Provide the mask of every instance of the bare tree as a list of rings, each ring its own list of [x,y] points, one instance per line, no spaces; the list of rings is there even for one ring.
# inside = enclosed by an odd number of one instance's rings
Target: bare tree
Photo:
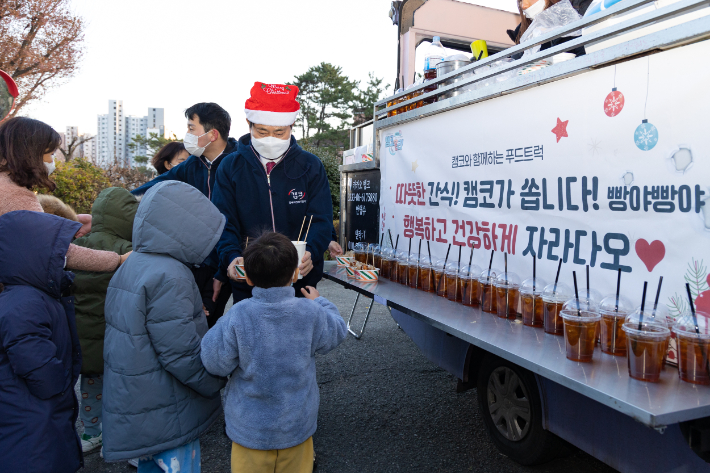
[[[88,137],[80,137],[76,136],[72,137],[71,141],[67,143],[65,147],[60,146],[59,150],[62,154],[66,162],[68,162],[77,157],[85,157],[83,156],[78,156],[75,154],[78,148],[87,142],[95,138],[94,136]]]
[[[47,90],[60,84],[74,74],[83,55],[84,27],[83,19],[69,9],[69,0],[0,0],[0,69],[5,71],[17,82],[20,93],[12,116],[16,116],[21,109],[30,102],[41,99]]]

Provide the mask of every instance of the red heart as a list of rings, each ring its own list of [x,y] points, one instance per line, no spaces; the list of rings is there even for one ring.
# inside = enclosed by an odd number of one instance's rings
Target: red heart
[[[654,268],[665,256],[665,246],[661,241],[656,240],[649,244],[645,239],[640,239],[636,241],[635,248],[637,254],[646,266],[650,273]]]

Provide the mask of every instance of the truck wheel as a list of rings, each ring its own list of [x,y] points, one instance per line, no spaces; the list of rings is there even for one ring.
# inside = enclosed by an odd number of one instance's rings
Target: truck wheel
[[[530,372],[498,357],[488,354],[482,360],[477,383],[477,395],[480,412],[492,440],[501,452],[522,465],[533,465],[546,462],[554,458],[556,449],[562,446],[560,439],[553,434],[543,429],[540,397],[535,378]]]

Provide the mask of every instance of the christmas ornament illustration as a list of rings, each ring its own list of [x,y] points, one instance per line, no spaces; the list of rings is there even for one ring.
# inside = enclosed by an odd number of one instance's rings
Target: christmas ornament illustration
[[[643,119],[641,124],[636,129],[634,133],[634,142],[639,149],[643,151],[648,151],[654,148],[658,142],[659,138],[659,133],[657,128],[653,124],[649,123],[647,119]]]
[[[643,151],[648,151],[654,148],[658,142],[659,138],[659,133],[657,128],[647,120],[646,115],[650,83],[650,57],[648,61],[647,78],[647,92],[644,107],[644,118],[641,123],[636,129],[634,133],[634,142],[639,149]]]
[[[624,95],[614,87],[610,93],[606,97],[604,101],[604,110],[605,114],[609,117],[614,117],[618,115],[623,110],[625,101]]]

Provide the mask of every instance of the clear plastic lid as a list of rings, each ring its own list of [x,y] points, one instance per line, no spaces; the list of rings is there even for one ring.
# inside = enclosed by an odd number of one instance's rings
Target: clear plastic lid
[[[629,300],[623,296],[619,296],[618,307],[616,295],[609,295],[602,299],[599,305],[599,311],[607,315],[612,315],[620,317],[624,317],[633,311],[633,306]]]
[[[580,321],[592,322],[600,320],[600,314],[595,311],[589,311],[582,309],[578,311],[576,307],[573,309],[563,309],[560,313],[560,315],[564,320],[575,321],[575,320]]]
[[[471,266],[466,265],[466,266],[462,265],[461,270],[460,268],[459,276],[464,279],[477,279],[482,271],[480,267],[476,265],[469,265]]]
[[[599,307],[597,302],[590,298],[580,296],[579,301],[579,309],[582,310],[592,312],[598,312]],[[572,310],[576,311],[578,308],[577,301],[577,297],[572,297],[563,304],[563,310]]]
[[[694,337],[706,340],[710,340],[710,314],[700,311],[696,311],[696,316],[694,319],[690,310],[686,310],[683,315],[673,324],[673,331],[678,334],[688,337]]]
[[[657,334],[660,336],[667,336],[671,334],[666,320],[664,317],[652,317],[652,307],[650,310],[646,307],[642,313],[641,309],[639,306],[625,318],[623,327],[626,332],[637,333],[643,332],[647,334]]]
[[[494,283],[497,277],[502,271],[496,268],[485,269],[480,273],[479,277],[479,281],[486,284],[490,283]]]
[[[564,283],[558,282],[557,284],[553,283],[548,284],[544,289],[542,294],[543,300],[550,302],[554,302],[563,303],[569,299],[573,293],[571,288]]]
[[[523,281],[521,285],[521,294],[530,294],[541,295],[548,283],[541,278],[537,277],[538,278],[529,278]]]
[[[420,262],[420,255],[416,253],[411,253],[409,256],[409,265],[418,266]]]
[[[419,266],[428,268],[433,266],[436,261],[434,258],[429,259],[431,258],[428,254],[424,253],[420,255],[419,260]]]
[[[460,269],[459,265],[457,261],[449,261],[446,265],[446,273],[449,274],[458,274]]]
[[[370,244],[368,250],[371,253],[376,255],[380,254],[381,249],[380,245],[375,243],[376,244]]]
[[[495,282],[496,286],[501,287],[517,288],[520,287],[520,277],[516,273],[508,271],[510,272],[503,272],[499,273],[497,277]]]
[[[359,252],[360,253],[365,252],[366,248],[366,244],[362,243],[363,242],[359,242],[355,244],[353,249],[354,249],[355,252]]]
[[[396,250],[396,258],[400,264],[408,264],[409,253],[405,250]]]
[[[384,259],[391,260],[395,258],[394,253],[394,249],[390,248],[384,248],[381,250],[381,254]]]
[[[438,271],[442,271],[444,269],[445,263],[446,262],[445,259],[436,259],[433,264],[433,266],[434,270]]]

